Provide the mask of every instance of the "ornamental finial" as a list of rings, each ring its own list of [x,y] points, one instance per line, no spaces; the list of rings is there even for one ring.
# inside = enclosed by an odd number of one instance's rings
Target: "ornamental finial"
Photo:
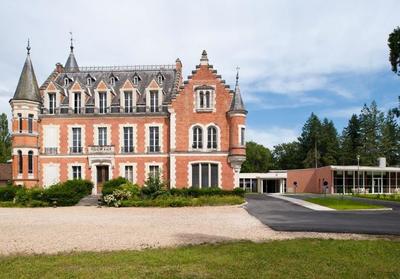
[[[27,45],[26,50],[27,48],[27,54],[30,55],[30,51],[31,49],[30,45],[30,41],[28,37]]]
[[[74,48],[73,43],[73,36],[72,32],[69,32],[71,38],[70,39],[70,43],[71,41],[70,46],[71,51],[72,53]]]
[[[237,66],[236,68],[237,72],[236,77],[236,86],[238,86],[239,74],[240,67]]]

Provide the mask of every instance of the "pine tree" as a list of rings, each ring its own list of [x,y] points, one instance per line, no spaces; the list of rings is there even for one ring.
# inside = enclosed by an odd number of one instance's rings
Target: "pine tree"
[[[318,148],[319,143],[321,140],[320,135],[321,137],[321,123],[318,117],[313,113],[311,115],[303,127],[301,135],[298,139],[300,147],[300,155],[303,160],[303,167],[307,168],[312,167],[321,166],[320,158],[321,158]]]
[[[3,163],[7,162],[11,157],[11,139],[8,128],[8,122],[7,115],[3,112],[0,116],[0,162]]]
[[[338,134],[333,122],[325,118],[321,126],[321,133],[320,137],[321,139],[319,143],[319,147],[317,147],[321,155],[321,160],[322,166],[332,165],[336,165],[338,163],[339,153],[339,145]]]
[[[344,128],[341,139],[340,164],[345,165],[357,165],[357,155],[359,155],[362,147],[360,129],[360,123],[359,119],[357,115],[353,114],[348,123],[347,127]]]
[[[381,128],[381,132],[382,136],[380,144],[380,153],[379,151],[380,156],[386,157],[387,163],[389,165],[396,165],[400,163],[400,129],[398,124],[395,118],[395,115],[393,111],[389,111],[386,116],[383,124]]]

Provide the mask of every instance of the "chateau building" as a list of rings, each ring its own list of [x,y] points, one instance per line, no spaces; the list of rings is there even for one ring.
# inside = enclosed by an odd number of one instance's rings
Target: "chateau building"
[[[79,67],[71,44],[69,56],[64,66],[58,63],[42,86],[38,86],[30,56],[30,48],[28,43],[26,60],[14,96],[10,101],[12,112],[12,174],[14,184],[32,187],[37,185],[45,187],[69,179],[90,179],[95,185],[92,193],[100,193],[103,182],[121,175],[142,186],[150,175],[159,175],[171,188],[194,187],[217,187],[228,189],[239,186],[239,174],[241,165],[245,158],[245,128],[246,112],[241,96],[237,77],[234,91],[229,87],[209,62],[206,51],[202,53],[200,63],[188,78],[183,81],[181,60],[177,59],[174,65],[158,65]]]

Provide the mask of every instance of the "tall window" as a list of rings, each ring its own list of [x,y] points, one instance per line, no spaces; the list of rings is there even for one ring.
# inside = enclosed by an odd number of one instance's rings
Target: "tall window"
[[[92,80],[89,76],[86,81],[87,85],[87,86],[91,86],[92,84]]]
[[[107,144],[107,128],[105,127],[99,127],[98,130],[98,145],[101,146],[106,146]]]
[[[125,178],[131,182],[133,182],[133,166],[129,165],[131,166],[125,166]]]
[[[124,145],[122,148],[122,152],[125,153],[130,153],[134,152],[133,139],[133,127],[125,127],[123,128],[124,134]]]
[[[102,113],[106,113],[107,109],[107,97],[106,92],[99,92],[99,112]]]
[[[76,179],[81,179],[82,177],[82,170],[81,166],[72,166],[72,173],[74,181]]]
[[[209,90],[205,91],[202,90],[198,92],[198,99],[199,103],[198,108],[201,109],[210,109],[212,108],[211,103],[211,91],[209,91]]]
[[[110,80],[110,84],[111,86],[115,86],[115,77],[111,77]]]
[[[156,178],[160,176],[160,167],[157,165],[150,165],[149,168],[149,177],[151,177]]]
[[[160,74],[158,77],[158,83],[161,85],[163,81],[163,78]]]
[[[48,94],[49,100],[49,114],[54,114],[56,109],[56,94],[54,93],[50,93]]]
[[[242,127],[240,129],[240,145],[244,146],[245,144],[245,129],[246,128]]]
[[[33,151],[29,151],[28,154],[28,174],[33,174]]]
[[[16,114],[18,115],[18,128],[20,133],[22,133],[23,128],[22,124],[23,126],[22,114],[20,113]]]
[[[124,94],[125,111],[125,113],[132,113],[133,111],[133,92],[131,91],[125,91]]]
[[[150,91],[150,112],[158,112],[158,91]]]
[[[219,176],[218,171],[218,164],[208,163],[198,163],[196,164],[192,164],[192,187],[197,188],[218,187]]]
[[[135,76],[133,78],[133,82],[136,86],[138,83],[138,78],[139,77]]]
[[[21,174],[23,173],[23,160],[22,151],[20,150],[18,150],[18,173]]]
[[[192,148],[195,149],[202,149],[203,147],[203,137],[202,128],[198,126],[194,126],[196,127],[193,127],[193,139]]]
[[[76,114],[80,114],[81,112],[81,93],[74,93],[74,113]]]
[[[149,127],[149,141],[150,145],[149,148],[149,152],[158,152],[160,151],[159,140],[159,127]]]
[[[72,144],[71,153],[80,153],[82,152],[81,137],[81,128],[72,128],[72,140],[73,138]]]
[[[69,80],[66,76],[66,78],[64,78],[64,85],[66,88],[69,84]]]
[[[31,133],[33,132],[33,116],[34,118],[33,114],[29,114],[28,117],[28,132]]]
[[[207,148],[210,149],[217,149],[217,131],[216,127],[212,126],[209,126],[207,130]]]

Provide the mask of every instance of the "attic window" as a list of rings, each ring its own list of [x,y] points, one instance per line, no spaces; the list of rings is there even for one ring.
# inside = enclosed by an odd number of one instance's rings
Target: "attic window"
[[[133,78],[133,82],[136,86],[138,83],[138,78],[139,77],[135,76]]]
[[[158,83],[161,84],[162,84],[163,80],[163,79],[162,75],[158,75],[157,79],[158,77]]]
[[[69,80],[66,76],[66,78],[64,78],[64,86],[68,86],[69,84]]]
[[[115,86],[115,77],[111,77],[110,80],[110,84],[111,86]]]
[[[92,80],[89,76],[87,79],[87,86],[91,86],[92,84]]]

